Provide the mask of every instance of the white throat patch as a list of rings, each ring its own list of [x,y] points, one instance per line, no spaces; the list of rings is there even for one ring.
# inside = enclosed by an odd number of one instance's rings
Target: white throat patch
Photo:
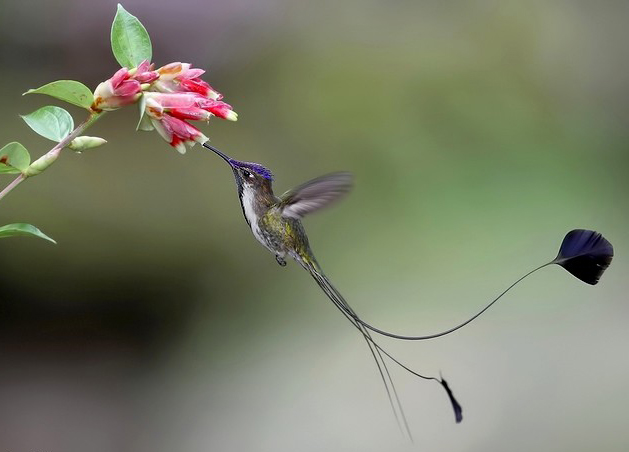
[[[243,186],[242,203],[245,217],[249,223],[253,233],[256,239],[264,245],[267,246],[262,238],[258,224],[258,217],[255,211],[254,206],[255,199],[254,190],[246,186]]]

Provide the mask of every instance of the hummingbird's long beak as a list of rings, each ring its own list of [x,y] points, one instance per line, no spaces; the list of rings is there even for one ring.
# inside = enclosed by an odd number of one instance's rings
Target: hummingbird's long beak
[[[212,151],[218,155],[222,158],[231,166],[233,166],[231,162],[232,159],[230,158],[225,154],[216,148],[206,143],[201,144],[206,148]]]

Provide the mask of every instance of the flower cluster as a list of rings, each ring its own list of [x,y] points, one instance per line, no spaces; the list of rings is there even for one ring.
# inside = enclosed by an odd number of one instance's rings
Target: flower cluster
[[[237,121],[237,115],[227,103],[221,101],[223,96],[212,88],[209,84],[199,77],[206,72],[200,69],[192,68],[190,64],[177,62],[166,65],[156,70],[147,60],[134,69],[122,68],[108,80],[100,84],[95,91],[92,109],[96,111],[105,110],[112,110],[140,101],[142,118],[138,128],[142,130],[155,130],[170,144],[183,154],[186,150],[186,146],[190,147],[197,143],[203,143],[209,139],[198,129],[186,120],[207,121],[213,116],[233,121]]]

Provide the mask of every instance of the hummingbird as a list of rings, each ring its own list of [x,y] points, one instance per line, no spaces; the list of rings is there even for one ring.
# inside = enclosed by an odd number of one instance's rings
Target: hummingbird
[[[413,438],[404,410],[386,362],[385,357],[406,371],[419,378],[438,382],[446,392],[453,409],[456,423],[462,422],[462,408],[444,378],[420,374],[403,363],[382,347],[373,337],[372,332],[387,337],[411,341],[432,339],[450,334],[467,325],[484,313],[516,285],[535,272],[553,264],[561,266],[575,277],[588,284],[595,285],[612,261],[613,247],[599,232],[585,229],[574,229],[565,235],[557,255],[554,259],[533,269],[517,280],[474,315],[458,325],[435,334],[423,335],[408,335],[393,333],[374,326],[360,318],[323,272],[312,251],[302,221],[304,217],[336,202],[349,193],[353,185],[352,175],[348,172],[336,172],[313,179],[285,192],[279,197],[273,193],[273,173],[261,164],[236,160],[205,142],[203,146],[220,156],[232,169],[243,215],[255,238],[274,255],[278,264],[283,267],[287,265],[286,259],[290,257],[309,273],[333,304],[360,333],[364,339],[374,360],[385,388],[392,411],[400,429],[406,433],[412,442]]]
[[[453,407],[457,424],[462,421],[462,408],[454,397],[447,383],[443,378],[421,375],[410,368],[394,357],[376,342],[366,326],[323,272],[311,249],[308,238],[301,220],[306,216],[336,202],[349,193],[353,185],[352,175],[348,172],[336,172],[313,179],[290,190],[278,197],[273,193],[273,173],[261,164],[234,160],[218,149],[206,143],[202,145],[211,150],[229,164],[233,173],[243,215],[255,238],[274,255],[278,264],[283,267],[287,265],[286,259],[290,257],[309,273],[332,302],[363,336],[374,359],[387,393],[392,410],[398,423],[412,441],[412,436],[402,405],[385,360],[384,355],[408,372],[420,378],[439,382],[446,391]]]

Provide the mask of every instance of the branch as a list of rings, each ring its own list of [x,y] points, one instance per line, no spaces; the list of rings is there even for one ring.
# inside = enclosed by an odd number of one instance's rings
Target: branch
[[[62,149],[100,118],[104,112],[91,112],[87,119],[79,125],[68,135],[58,143],[49,151],[30,165],[29,169],[32,168],[36,170],[27,175],[28,171],[22,173],[0,192],[0,200],[13,190],[18,185],[30,176],[38,174],[50,165],[59,155]]]

